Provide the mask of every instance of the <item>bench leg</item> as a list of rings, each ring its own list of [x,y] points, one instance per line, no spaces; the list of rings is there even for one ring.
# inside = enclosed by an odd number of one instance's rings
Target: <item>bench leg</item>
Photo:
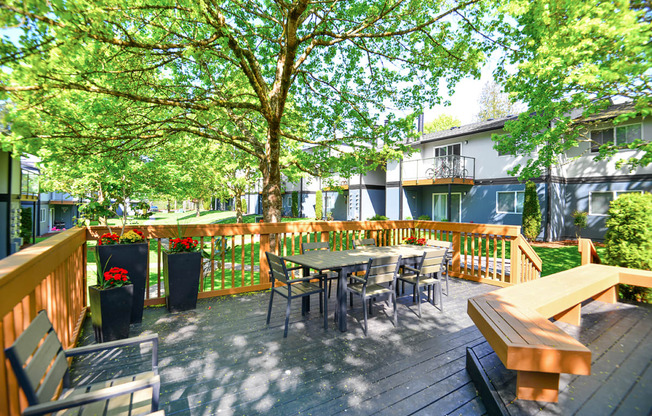
[[[593,299],[607,303],[611,303],[613,304],[617,302],[618,298],[618,285],[615,285],[605,291],[602,292],[595,296],[593,296]]]
[[[551,373],[524,371],[517,371],[517,390],[516,395],[518,399],[525,400],[531,400],[547,402],[558,402],[558,394],[560,374],[556,373]]]
[[[576,306],[569,308],[569,309],[554,316],[554,320],[564,322],[576,326],[580,326],[581,312],[581,304],[577,304]]]

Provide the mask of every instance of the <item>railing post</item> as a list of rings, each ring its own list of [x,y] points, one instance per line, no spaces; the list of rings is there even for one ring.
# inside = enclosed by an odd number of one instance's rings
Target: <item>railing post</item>
[[[460,268],[461,244],[461,232],[457,231],[452,234],[453,253],[452,260],[452,270],[458,277],[461,273]]]
[[[269,267],[266,256],[266,252],[270,251],[270,238],[269,234],[260,234],[259,257],[259,278],[261,284],[265,283],[269,283]]]
[[[518,284],[521,280],[521,268],[520,245],[520,236],[518,236],[512,240],[510,245],[511,249],[510,258],[510,275],[509,282],[513,284]]]

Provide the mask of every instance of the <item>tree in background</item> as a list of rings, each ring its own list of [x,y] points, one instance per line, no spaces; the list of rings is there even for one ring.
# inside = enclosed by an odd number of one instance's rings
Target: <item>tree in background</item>
[[[248,212],[248,208],[247,201],[245,198],[241,198],[241,207],[243,215],[246,215]]]
[[[528,181],[525,186],[522,219],[522,231],[525,237],[530,241],[534,241],[539,234],[541,229],[541,222],[542,218],[540,206],[537,193],[536,186],[532,181]]]
[[[20,235],[23,240],[23,244],[29,244],[32,236],[33,225],[32,214],[32,207],[27,207],[25,208],[21,208],[20,229]]]
[[[322,192],[323,191],[319,190],[316,193],[315,214],[315,219],[318,220],[322,220],[323,218],[323,197]]]
[[[291,195],[292,200],[291,201],[291,209],[293,218],[298,218],[299,214],[299,196],[297,191],[293,191]]]
[[[516,115],[519,111],[517,105],[511,102],[508,94],[504,93],[499,85],[493,81],[488,81],[483,86],[480,97],[480,109],[474,120],[478,122],[506,117],[512,115]]]
[[[457,127],[461,126],[461,121],[455,117],[450,115],[445,114],[441,114],[434,119],[430,122],[424,125],[424,133],[431,133],[446,130],[452,127]]]
[[[314,146],[314,153],[296,152],[287,162],[304,171],[320,176],[332,171],[353,175],[375,169],[391,158],[399,158],[404,138],[411,130],[414,117],[380,119],[388,106],[399,112],[441,104],[440,84],[449,89],[467,75],[476,76],[495,44],[488,36],[503,20],[490,3],[473,1],[452,4],[443,0],[388,3],[384,0],[316,2],[205,1],[162,1],[151,3],[67,1],[31,2],[8,0],[0,3],[0,27],[20,27],[24,33],[17,44],[4,37],[0,41],[0,66],[6,69],[0,75],[0,99],[11,99],[12,143],[17,149],[62,148],[79,155],[152,149],[174,138],[193,136],[217,141],[234,147],[254,158],[262,177],[263,214],[266,222],[281,221],[281,157],[284,148]]]
[[[525,104],[529,111],[505,125],[508,135],[494,136],[496,150],[503,153],[532,155],[524,165],[517,165],[508,172],[524,179],[541,176],[547,168],[559,163],[559,156],[591,139],[587,124],[578,122],[607,109],[613,102],[628,101],[632,104],[613,120],[615,124],[626,122],[635,116],[651,116],[652,84],[649,79],[652,60],[650,12],[648,3],[617,0],[606,2],[563,1],[559,2],[520,0],[513,0],[503,5],[501,10],[512,17],[516,23],[509,27],[505,26],[500,42],[509,45],[494,74],[507,93],[515,99]],[[603,143],[595,160],[607,159],[623,148],[635,149],[641,152],[622,162],[630,167],[647,166],[652,160],[652,143],[634,139],[631,143]],[[575,110],[580,118],[570,117]],[[516,68],[515,74],[510,73],[510,68]]]
[[[609,209],[607,221],[607,232],[605,236],[606,253],[605,262],[613,266],[628,267],[635,269],[652,270],[652,194],[627,193],[619,196],[616,200],[612,201]],[[649,288],[625,285],[620,285],[619,289],[621,297],[632,300],[650,302],[650,296],[652,292]]]

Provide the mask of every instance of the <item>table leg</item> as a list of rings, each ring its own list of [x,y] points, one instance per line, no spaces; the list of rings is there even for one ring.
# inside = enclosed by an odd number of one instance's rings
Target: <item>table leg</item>
[[[338,327],[341,332],[346,332],[347,330],[347,285],[347,278],[348,274],[354,271],[354,268],[348,267],[343,267],[340,272],[338,285],[337,292],[337,298],[338,302],[337,309]]]
[[[310,296],[305,296],[301,299],[303,299],[302,308],[302,312],[306,313],[310,311]],[[305,277],[310,275],[310,269],[307,267],[303,267],[302,270],[302,276]]]

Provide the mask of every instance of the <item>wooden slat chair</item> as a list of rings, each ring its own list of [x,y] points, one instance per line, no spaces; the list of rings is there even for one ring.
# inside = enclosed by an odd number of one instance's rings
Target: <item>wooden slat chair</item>
[[[397,323],[396,294],[396,281],[399,269],[401,265],[401,256],[392,256],[373,259],[370,259],[366,267],[365,274],[361,276],[350,275],[352,283],[347,286],[347,290],[350,295],[350,303],[353,307],[353,294],[360,296],[363,302],[364,320],[364,333],[367,334],[368,309],[371,312],[371,305],[368,300],[379,295],[388,294],[391,296],[393,305],[393,322],[396,327]],[[389,287],[383,286],[384,283],[389,283]]]
[[[420,319],[421,317],[421,307],[422,291],[425,286],[427,289],[427,300],[435,306],[439,303],[440,308],[443,312],[442,285],[441,279],[443,267],[448,250],[437,250],[435,251],[425,251],[423,255],[419,259],[414,267],[407,265],[402,265],[403,271],[397,278],[400,282],[409,284],[413,286],[413,302],[417,300],[418,313]],[[440,302],[435,301],[437,296]],[[432,298],[431,295],[431,287],[432,289]]]
[[[327,242],[311,242],[307,243],[302,243],[301,248],[302,255],[307,252],[319,250],[326,250],[330,251],[330,244]],[[316,277],[328,280],[328,298],[330,298],[331,292],[331,288],[333,280],[337,281],[339,278],[339,274],[336,272],[328,272],[320,274],[315,274],[315,278]]]
[[[45,311],[41,311],[27,328],[5,352],[20,386],[24,392],[29,405],[24,411],[24,415],[58,414],[77,415],[129,415],[146,414],[158,411],[160,384],[160,377],[158,373],[158,335],[155,334],[64,350]],[[70,371],[67,358],[100,351],[115,349],[119,347],[135,345],[144,343],[152,343],[152,371],[87,385],[70,386]],[[64,387],[58,398],[54,397],[61,383]]]
[[[368,246],[374,247],[376,246],[376,242],[374,238],[367,238],[363,239],[353,239],[353,245],[354,249],[355,249],[366,247],[370,247]]]
[[[425,245],[432,247],[438,247],[442,248],[447,249],[446,257],[444,259],[443,266],[443,270],[441,276],[445,276],[445,280],[446,290],[442,293],[448,296],[449,294],[449,267],[452,260],[453,251],[452,242],[437,240],[427,240]]]
[[[267,317],[267,326],[270,322],[274,294],[277,293],[287,299],[284,338],[287,337],[291,304],[292,299],[301,298],[315,294],[323,294],[323,300],[320,296],[320,313],[323,309],[324,321],[324,329],[327,330],[328,326],[327,309],[328,305],[325,288],[310,282],[315,279],[317,275],[312,275],[306,277],[291,279],[287,271],[301,269],[301,267],[287,268],[285,260],[267,251],[266,255],[270,270],[270,279],[272,285]],[[282,286],[275,286],[276,281],[282,283]],[[302,308],[302,314],[305,314],[305,309]]]

